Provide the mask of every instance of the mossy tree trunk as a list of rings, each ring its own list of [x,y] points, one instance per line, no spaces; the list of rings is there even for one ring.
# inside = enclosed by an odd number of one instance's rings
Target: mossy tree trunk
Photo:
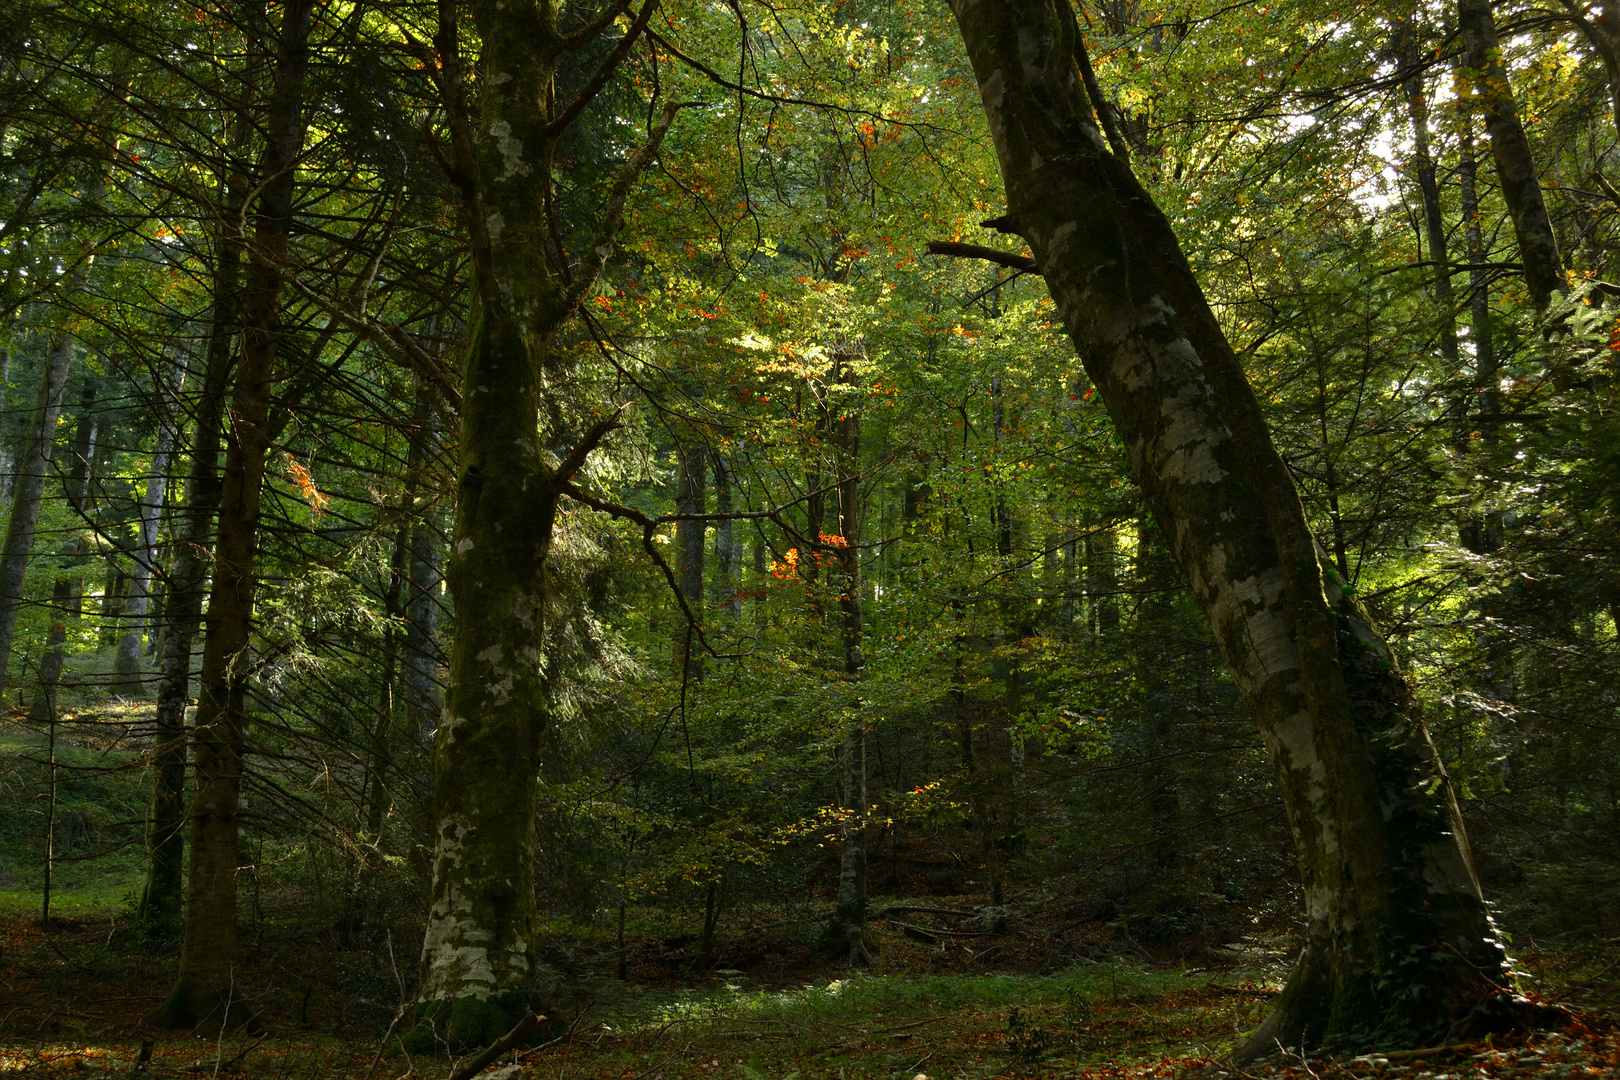
[[[552,80],[561,62],[611,28],[615,8],[572,35],[560,32],[555,0],[472,0],[463,6],[481,41],[479,114],[464,112],[456,24],[447,5],[436,44],[439,86],[445,94],[472,252],[473,291],[462,385],[455,531],[446,575],[456,615],[443,710],[435,738],[434,847],[431,903],[423,948],[418,1021],[408,1043],[485,1044],[506,1033],[543,987],[534,947],[534,821],[539,746],[547,718],[541,656],[547,603],[546,568],[561,487],[608,428],[600,423],[560,467],[548,464],[537,417],[561,370],[549,346],[595,283],[611,253],[632,183],[654,156],[677,111],[666,105],[641,147],[629,155],[599,213],[594,241],[576,266],[550,244],[548,219],[553,147],[638,39],[657,4],[648,0],[575,101],[554,110]]]
[[[1219,329],[1168,221],[1129,170],[1117,132],[1101,133],[1091,101],[1100,97],[1071,7],[1048,0],[952,0],[996,145],[1009,213],[994,224],[1027,240],[1062,318],[1128,452],[1133,472],[1210,625],[1243,698],[1272,754],[1295,843],[1307,911],[1302,953],[1277,1004],[1244,1049],[1252,1054],[1282,1043],[1381,1043],[1423,1040],[1474,1023],[1512,980],[1500,940],[1483,902],[1452,790],[1405,680],[1363,611],[1323,567],[1293,483],[1275,450],[1240,363]]]
[[[149,1021],[163,1027],[221,1027],[243,1022],[251,1015],[234,984],[237,949],[236,903],[246,694],[262,482],[270,439],[268,413],[280,343],[284,269],[292,226],[296,171],[305,136],[305,86],[314,0],[288,0],[282,10],[266,118],[266,136],[243,296],[241,349],[226,446],[195,728],[195,759],[184,939],[176,984]]]

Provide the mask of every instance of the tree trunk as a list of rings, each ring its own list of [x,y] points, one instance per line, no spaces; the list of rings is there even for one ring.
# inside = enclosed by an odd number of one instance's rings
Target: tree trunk
[[[38,520],[41,502],[55,446],[55,434],[66,382],[76,342],[71,335],[65,333],[50,346],[35,408],[28,443],[20,460],[3,551],[0,555],[0,695],[5,690],[16,623],[23,597],[23,586]]]
[[[197,395],[184,502],[175,522],[174,550],[165,592],[152,759],[152,791],[147,840],[149,863],[140,912],[149,934],[165,935],[180,917],[183,854],[184,788],[186,757],[185,712],[190,699],[190,679],[194,638],[200,624],[204,589],[210,562],[213,525],[220,498],[219,459],[225,403],[234,364],[240,316],[242,237],[229,223],[240,220],[247,180],[234,172],[222,180],[221,230],[216,242],[211,323],[200,388]],[[241,147],[241,123],[232,149]]]
[[[281,292],[293,215],[296,168],[305,137],[304,93],[313,0],[288,0],[283,11],[266,120],[267,135],[243,303],[241,355],[231,407],[208,616],[195,728],[195,760],[185,932],[177,982],[150,1022],[164,1027],[226,1026],[243,1022],[251,1015],[233,987],[237,955],[236,880],[239,863],[238,806],[241,791],[247,681],[262,481],[269,441],[268,416],[271,388],[281,336]]]
[[[1511,980],[1502,945],[1481,897],[1453,793],[1406,682],[1360,607],[1343,593],[1336,571],[1325,576],[1293,483],[1274,448],[1240,363],[1219,329],[1168,221],[1098,131],[1085,81],[1094,82],[1072,9],[1035,0],[955,0],[953,7],[975,71],[1006,188],[1009,213],[994,224],[1027,240],[1067,328],[1125,446],[1135,477],[1211,625],[1237,686],[1275,759],[1308,906],[1302,954],[1277,1005],[1243,1050],[1250,1055],[1283,1044],[1403,1042],[1424,1039],[1478,1020],[1477,1007]]]
[[[10,500],[13,483],[11,449],[7,440],[0,439],[0,501]],[[0,349],[0,416],[3,416],[8,395],[10,370],[12,357],[9,350]]]
[[[1505,68],[1490,0],[1458,0],[1459,27],[1473,95],[1481,111],[1490,139],[1500,185],[1520,252],[1526,284],[1536,308],[1545,307],[1554,291],[1565,291],[1567,283],[1529,142],[1520,118]]]
[[[1496,442],[1500,392],[1487,271],[1484,266],[1486,255],[1481,229],[1477,190],[1477,166],[1471,121],[1463,116],[1459,168],[1460,208],[1465,224],[1465,238],[1470,262],[1470,334],[1474,357],[1473,385],[1478,397],[1465,397],[1457,435],[1457,452],[1462,455],[1471,451],[1472,433],[1476,430],[1487,445]],[[1459,527],[1460,543],[1476,555],[1499,550],[1503,542],[1501,513],[1469,513]],[[1477,410],[1477,418],[1469,418],[1470,409]]]
[[[38,675],[39,692],[30,704],[29,719],[38,722],[54,722],[57,712],[57,692],[65,664],[66,621],[70,615],[76,618],[82,609],[82,581],[84,558],[90,548],[85,538],[75,538],[66,545],[61,553],[64,559],[53,584],[51,625]],[[98,428],[93,385],[87,382],[81,397],[80,412],[75,423],[73,456],[62,486],[70,507],[87,524],[92,501],[88,496]]]
[[[1459,358],[1447,233],[1443,217],[1435,164],[1431,151],[1426,87],[1422,73],[1414,73],[1401,84],[1413,132],[1413,161],[1420,191],[1430,261],[1434,263],[1433,294],[1440,321],[1439,329],[1441,354],[1451,372],[1456,372]],[[1417,71],[1419,63],[1416,46],[1412,39],[1410,20],[1404,20],[1397,32],[1398,62]]]
[[[168,386],[158,388],[163,400],[158,409],[158,427],[144,497],[139,507],[139,534],[125,615],[128,621],[118,645],[112,689],[114,693],[135,695],[143,692],[143,672],[141,664],[143,626],[146,621],[151,601],[151,588],[158,544],[158,531],[167,488],[169,458],[173,442],[171,402],[178,397],[184,373],[184,366],[177,361],[171,370]]]
[[[430,750],[439,711],[439,701],[437,627],[439,610],[440,558],[438,530],[429,510],[419,510],[411,528],[408,586],[405,608],[407,622],[403,664],[406,687],[406,715],[409,732]],[[417,423],[411,447],[416,469],[422,470],[438,454],[439,414],[432,401],[432,388],[419,379],[417,391]]]
[[[707,522],[699,521],[677,521],[675,529],[676,555],[676,572],[681,592],[694,614],[703,612]],[[690,442],[676,444],[677,468],[675,502],[675,513],[699,515],[707,513],[707,451],[701,441],[693,437]],[[683,624],[674,633],[674,665],[676,672],[693,681],[702,681],[701,655],[688,655],[688,642],[692,639]]]
[[[628,156],[599,214],[595,239],[577,267],[553,273],[547,220],[553,147],[579,110],[569,107],[554,118],[546,104],[558,64],[581,44],[559,33],[553,0],[527,5],[495,0],[471,0],[465,5],[483,48],[477,125],[464,124],[456,26],[441,21],[436,47],[462,189],[472,254],[473,285],[462,393],[455,537],[446,574],[456,615],[444,707],[435,742],[435,855],[417,1018],[406,1045],[488,1044],[520,1018],[536,985],[534,820],[539,749],[548,714],[540,652],[547,601],[546,568],[561,485],[569,481],[545,463],[537,417],[566,368],[548,348],[610,258],[631,186],[654,156],[677,111],[666,105],[643,146]],[[656,7],[649,0],[611,57],[623,57]],[[589,453],[589,439],[573,452]]]
[[[739,581],[741,548],[736,538],[735,523],[727,518],[716,521],[717,589],[716,606],[723,609],[732,621],[739,620],[741,613],[740,579]],[[713,457],[717,513],[730,514],[734,511],[731,469],[724,457],[717,452]]]
[[[38,675],[38,691],[30,705],[28,720],[39,723],[55,723],[57,719],[57,693],[64,664],[64,645],[66,638],[66,622],[73,590],[75,569],[65,566],[59,571],[54,583],[50,605],[51,625]],[[75,542],[70,544],[64,554],[69,562],[75,562],[80,546]]]
[[[873,960],[872,944],[867,935],[867,883],[866,818],[869,811],[866,780],[866,726],[857,701],[840,752],[842,803],[847,817],[843,828],[839,883],[834,915],[825,935],[836,954],[856,965],[869,965]],[[839,530],[836,546],[844,675],[851,684],[856,683],[864,666],[861,566],[860,415],[851,405],[848,413],[836,419],[835,444]]]

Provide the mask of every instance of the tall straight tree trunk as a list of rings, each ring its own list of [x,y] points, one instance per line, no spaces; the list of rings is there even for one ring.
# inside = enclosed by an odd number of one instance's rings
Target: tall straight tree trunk
[[[1213,631],[1240,692],[1273,757],[1294,840],[1307,911],[1302,953],[1281,996],[1241,1052],[1251,1054],[1282,1044],[1410,1042],[1468,1026],[1513,978],[1477,883],[1453,792],[1406,681],[1360,607],[1343,593],[1337,571],[1325,574],[1296,490],[1275,448],[1236,354],[1225,340],[1167,220],[1099,130],[1092,102],[1101,97],[1071,7],[1042,0],[952,0],[974,70],[1007,189],[1008,214],[992,224],[1027,240],[1060,314],[1127,450],[1133,472]]]
[[[57,715],[57,690],[65,665],[66,621],[70,615],[77,617],[82,607],[74,599],[82,596],[84,557],[89,547],[85,533],[69,542],[62,551],[63,562],[55,578],[51,603],[52,619],[38,678],[39,691],[30,705],[29,718],[37,722],[54,722]],[[87,382],[81,397],[80,411],[75,423],[72,458],[63,485],[68,504],[89,528],[91,478],[98,427],[93,384]]]
[[[684,520],[676,523],[675,531],[676,553],[676,572],[681,593],[694,614],[703,612],[707,522],[699,520]],[[701,515],[707,513],[707,450],[699,439],[692,437],[690,441],[677,444],[675,510],[679,515]],[[687,654],[691,637],[683,624],[674,633],[674,668],[684,678],[699,682],[702,677],[701,656]]]
[[[1418,69],[1418,59],[1410,21],[1404,20],[1398,31],[1397,51],[1401,65],[1410,67],[1416,72],[1403,81],[1402,87],[1413,132],[1413,161],[1420,191],[1430,261],[1434,263],[1433,294],[1440,321],[1439,330],[1440,350],[1449,372],[1456,372],[1459,357],[1447,232],[1443,216],[1435,162],[1431,150],[1427,93],[1423,75]]]
[[[577,265],[565,270],[566,255],[552,248],[547,218],[555,143],[584,108],[585,99],[550,109],[557,65],[611,27],[615,10],[573,36],[559,32],[556,1],[467,0],[464,6],[481,44],[478,116],[467,124],[454,9],[444,4],[432,62],[438,62],[472,254],[472,300],[462,384],[455,534],[446,575],[456,615],[443,713],[435,738],[434,861],[417,1015],[406,1045],[488,1044],[521,1018],[536,984],[534,847],[538,757],[548,711],[540,654],[547,598],[546,572],[559,496],[612,421],[596,423],[557,469],[546,464],[538,416],[566,372],[565,357],[549,349],[611,257],[631,187],[656,154],[678,108],[665,105],[642,146],[628,156],[598,213],[596,234]],[[646,0],[630,29],[603,61],[598,87],[634,45],[657,5]]]
[[[173,444],[172,403],[179,394],[184,373],[184,365],[177,361],[172,366],[167,387],[158,388],[163,400],[158,409],[158,426],[144,496],[139,508],[139,531],[125,616],[128,622],[118,644],[112,688],[115,693],[138,694],[143,693],[142,634],[151,602],[151,589],[158,544],[158,531],[167,489],[169,460]]]
[[[741,616],[740,574],[741,546],[736,537],[734,522],[727,517],[716,522],[717,589],[716,606],[724,610],[728,618],[734,621]],[[712,455],[716,495],[716,512],[723,515],[732,513],[734,508],[732,474],[729,464],[721,454]]]
[[[11,515],[8,524],[4,547],[0,554],[0,695],[5,690],[13,641],[22,599],[27,565],[32,549],[44,489],[54,451],[56,428],[76,343],[72,335],[64,332],[50,347],[34,410],[28,442],[19,462]]]
[[[1177,836],[1182,818],[1180,768],[1172,756],[1180,743],[1178,719],[1184,704],[1172,696],[1170,679],[1171,651],[1168,647],[1174,616],[1173,596],[1177,582],[1169,551],[1150,520],[1139,521],[1136,563],[1137,585],[1141,592],[1133,642],[1143,723],[1153,754],[1171,757],[1157,768],[1147,782],[1153,786],[1149,799],[1152,833],[1147,852],[1161,878],[1174,870],[1178,852]]]
[[[250,1015],[234,986],[237,955],[236,879],[239,862],[238,805],[241,794],[245,711],[262,481],[269,441],[268,411],[280,340],[283,274],[292,223],[296,170],[305,134],[304,103],[313,0],[288,0],[282,10],[266,119],[266,137],[242,309],[242,342],[228,435],[195,728],[195,759],[185,931],[177,982],[150,1022],[164,1027],[228,1026]]]
[[[175,522],[174,552],[165,589],[162,642],[158,668],[152,772],[153,787],[148,824],[148,871],[139,912],[150,934],[167,934],[181,914],[186,747],[185,714],[190,698],[190,680],[194,637],[200,625],[204,590],[211,560],[213,524],[220,497],[219,459],[225,404],[236,354],[240,316],[242,236],[230,223],[240,221],[246,182],[230,162],[221,184],[221,228],[216,243],[210,328],[195,411],[183,505]],[[243,125],[239,124],[231,149],[239,150]]]
[[[1536,308],[1545,307],[1553,292],[1568,288],[1536,166],[1507,75],[1490,0],[1458,0],[1459,28],[1473,91],[1489,135],[1498,178],[1520,252],[1526,284]]]
[[[63,550],[64,564],[55,578],[49,610],[51,614],[51,627],[47,637],[45,654],[39,669],[37,693],[30,704],[29,719],[37,723],[55,723],[58,717],[57,706],[57,694],[64,663],[64,645],[66,640],[67,620],[72,613],[71,605],[81,546],[76,539]]]
[[[13,482],[11,448],[6,441],[0,439],[0,501],[10,500]],[[8,394],[12,355],[9,350],[0,349],[0,417],[3,417]]]
[[[839,882],[834,914],[826,934],[833,949],[853,965],[867,965],[873,961],[873,948],[867,934],[867,863],[866,840],[868,806],[866,778],[866,723],[856,702],[840,752],[842,803],[847,819],[843,829]],[[861,565],[860,416],[846,394],[843,398],[848,412],[835,420],[835,451],[839,532],[836,548],[844,675],[853,688],[864,666]]]
[[[430,510],[419,510],[411,528],[403,664],[406,689],[406,719],[411,734],[426,748],[432,747],[432,733],[438,719],[439,701],[437,628],[439,609],[437,596],[441,577],[441,559],[438,532]],[[425,470],[438,453],[440,415],[432,400],[433,389],[423,380],[418,380],[416,411],[417,419],[410,451],[417,470]]]

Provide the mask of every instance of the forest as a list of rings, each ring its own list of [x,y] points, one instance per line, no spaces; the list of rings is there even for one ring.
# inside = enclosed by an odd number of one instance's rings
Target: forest
[[[0,1074],[670,1080],[1618,1076],[1620,1067],[1620,4],[1601,0],[753,0],[0,0]]]

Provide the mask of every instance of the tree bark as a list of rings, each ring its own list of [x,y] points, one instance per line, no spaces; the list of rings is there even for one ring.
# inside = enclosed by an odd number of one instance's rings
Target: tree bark
[[[840,750],[842,806],[847,817],[842,831],[839,885],[834,914],[825,935],[836,954],[862,967],[873,962],[873,948],[867,934],[867,881],[866,818],[869,811],[866,780],[866,725],[857,701],[852,710],[848,730]],[[844,676],[853,685],[864,667],[861,566],[860,415],[851,404],[847,413],[834,421],[839,535],[834,541],[836,548]]]
[[[281,337],[282,286],[293,213],[296,169],[305,137],[304,100],[313,0],[289,0],[283,8],[266,119],[267,132],[242,311],[242,342],[228,436],[195,728],[195,760],[185,932],[177,982],[150,1022],[164,1027],[227,1026],[246,1022],[251,1014],[234,990],[237,953],[236,878],[239,861],[238,815],[246,722],[245,708],[262,481],[269,441],[268,417],[271,389]]]
[[[144,692],[144,674],[141,663],[143,625],[146,621],[151,602],[151,589],[158,545],[158,532],[167,488],[169,459],[173,444],[172,403],[179,394],[184,373],[183,364],[176,362],[169,373],[168,386],[158,388],[163,400],[158,409],[158,425],[144,497],[139,507],[139,534],[125,615],[127,624],[118,644],[112,692],[136,695]]]
[[[548,347],[598,278],[612,250],[633,181],[652,160],[677,111],[666,104],[643,145],[628,157],[599,212],[595,238],[578,266],[562,269],[566,253],[552,253],[546,214],[554,145],[583,107],[583,98],[553,114],[546,104],[557,67],[569,54],[612,24],[605,19],[576,39],[559,33],[554,1],[468,0],[465,6],[482,44],[478,118],[466,123],[456,28],[448,5],[443,6],[436,48],[472,253],[473,284],[462,392],[455,535],[446,576],[457,613],[444,706],[435,741],[435,855],[417,1018],[406,1045],[487,1044],[509,1029],[524,1012],[540,975],[534,949],[535,887],[534,817],[540,742],[548,716],[541,650],[547,605],[546,564],[556,519],[558,492],[578,464],[556,471],[542,458],[538,419],[565,362]],[[646,0],[629,33],[614,46],[592,85],[602,85],[651,17],[656,3]],[[582,461],[588,442],[567,459]]]
[[[38,691],[30,705],[28,720],[38,723],[55,723],[57,719],[57,693],[64,664],[64,646],[66,638],[66,621],[69,616],[76,569],[72,564],[78,562],[79,542],[73,541],[63,552],[65,562],[71,564],[59,570],[54,582],[50,604],[51,624],[46,643],[46,650],[38,673]]]
[[[1449,371],[1456,372],[1459,357],[1447,232],[1443,216],[1435,162],[1431,152],[1427,93],[1409,20],[1404,20],[1397,32],[1398,62],[1416,72],[1403,81],[1402,87],[1413,132],[1413,163],[1419,186],[1430,261],[1434,262],[1433,295],[1440,322],[1439,335],[1441,353]]]
[[[1071,8],[1044,0],[953,0],[999,157],[1010,212],[995,223],[1029,242],[1059,312],[1128,452],[1134,475],[1209,621],[1238,688],[1276,763],[1308,905],[1303,950],[1284,992],[1243,1052],[1253,1054],[1282,1043],[1376,1043],[1420,1040],[1472,1022],[1477,1007],[1511,981],[1501,942],[1484,905],[1449,782],[1404,679],[1363,611],[1322,568],[1297,492],[1275,449],[1237,357],[1221,333],[1168,221],[1099,132],[1082,76],[1089,66]]]
[[[741,615],[740,575],[741,551],[733,520],[723,518],[715,524],[716,541],[717,583],[716,606],[724,610],[728,618],[735,622]],[[712,455],[716,494],[716,512],[722,514],[731,514],[734,508],[732,474],[729,464],[721,454]]]
[[[407,621],[403,664],[406,687],[406,720],[413,737],[430,750],[439,710],[440,689],[438,681],[439,650],[437,640],[441,554],[438,531],[430,510],[419,510],[411,528],[407,597],[405,607]],[[438,453],[440,415],[432,400],[432,389],[425,380],[417,380],[417,421],[410,450],[417,470],[423,470]]]
[[[162,643],[159,661],[152,770],[152,790],[147,839],[149,866],[139,911],[150,935],[165,935],[181,915],[186,745],[185,714],[190,698],[190,680],[194,637],[200,625],[204,591],[211,559],[213,526],[220,499],[219,459],[225,404],[235,360],[240,317],[242,236],[230,223],[240,221],[247,181],[230,164],[221,184],[221,227],[216,242],[211,323],[195,411],[183,505],[175,523],[174,551],[165,589]],[[239,123],[232,149],[240,148],[244,125]]]
[[[72,335],[64,332],[50,347],[38,394],[28,442],[19,462],[11,515],[8,524],[4,547],[0,555],[0,695],[5,690],[16,623],[22,601],[25,576],[35,534],[43,494],[55,445],[55,433],[62,404],[63,394],[76,343]]]
[[[704,610],[704,587],[707,522],[699,521],[678,521],[675,528],[676,571],[681,592],[693,612]],[[694,436],[690,441],[677,444],[675,511],[679,514],[701,515],[707,513],[707,448]],[[674,634],[674,669],[682,677],[701,682],[703,667],[700,656],[687,654],[691,637],[683,624],[677,627]]]
[[[1498,178],[1520,252],[1526,284],[1536,308],[1545,308],[1553,292],[1568,288],[1534,159],[1507,76],[1490,0],[1458,0],[1459,27],[1474,97],[1480,108],[1490,140]]]
[[[38,675],[38,693],[30,705],[29,718],[36,722],[54,722],[57,715],[56,696],[65,665],[66,619],[79,616],[83,604],[74,604],[75,597],[82,597],[84,558],[92,549],[85,534],[71,540],[62,550],[63,561],[53,583],[51,603],[52,619]],[[88,498],[98,427],[93,384],[87,382],[81,396],[80,412],[75,422],[73,455],[62,486],[70,508],[88,524],[92,500]]]

